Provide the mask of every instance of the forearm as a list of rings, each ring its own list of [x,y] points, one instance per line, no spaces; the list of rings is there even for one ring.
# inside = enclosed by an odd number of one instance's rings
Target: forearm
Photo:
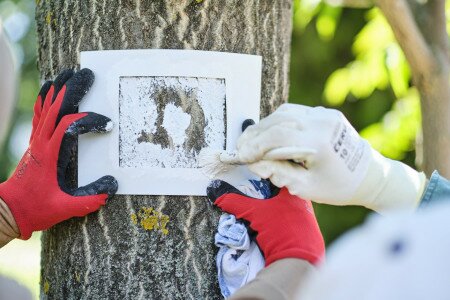
[[[0,198],[0,248],[4,246],[12,240],[20,236],[20,232],[11,212],[5,202]]]
[[[229,299],[232,300],[246,300],[269,299],[294,299],[301,289],[301,285],[310,274],[310,273],[315,271],[315,267],[305,260],[290,258],[280,260],[273,263],[268,267],[259,272],[256,278],[248,284],[239,290]]]

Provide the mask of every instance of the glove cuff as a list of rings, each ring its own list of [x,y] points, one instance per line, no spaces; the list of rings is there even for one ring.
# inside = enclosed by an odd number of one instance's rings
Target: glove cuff
[[[405,164],[397,161],[386,158],[376,151],[372,149],[372,157],[367,174],[365,178],[355,194],[354,201],[368,208],[378,212],[384,214],[397,210],[414,210],[418,206],[426,184],[426,175],[422,172],[418,172]]]

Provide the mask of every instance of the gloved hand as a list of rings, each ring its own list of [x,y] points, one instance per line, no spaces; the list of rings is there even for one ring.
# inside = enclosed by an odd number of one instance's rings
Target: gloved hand
[[[237,219],[242,219],[248,222],[251,229],[257,233],[256,240],[265,258],[266,266],[278,260],[285,258],[297,258],[309,261],[311,263],[316,265],[324,255],[325,251],[323,238],[316,220],[311,202],[291,195],[286,188],[281,189],[277,195],[272,198],[264,200],[252,198],[245,195],[237,189],[224,181],[216,180],[211,183],[207,190],[207,194],[210,200],[215,201],[214,204],[226,212],[235,215]]]
[[[258,124],[250,127],[244,132],[238,141],[238,154],[241,160],[249,164],[249,169],[262,178],[268,178],[278,187],[287,187],[291,193],[316,202],[334,205],[361,205],[379,212],[385,212],[395,209],[412,209],[417,206],[425,187],[426,179],[425,175],[414,170],[403,163],[385,158],[371,147],[366,140],[362,139],[340,111],[330,109],[291,104],[284,104],[278,110]],[[261,160],[265,153],[274,149],[291,148],[293,147],[302,148],[303,163],[299,164],[287,161],[265,161]]]
[[[34,231],[44,230],[62,221],[75,216],[81,217],[99,209],[110,195],[114,195],[118,187],[116,180],[110,176],[106,176],[84,187],[77,188],[70,185],[66,178],[66,171],[77,142],[78,135],[89,132],[107,132],[110,128],[110,119],[104,116],[93,113],[76,113],[78,105],[93,83],[94,75],[89,69],[84,69],[76,73],[70,70],[63,71],[54,82],[44,84],[38,97],[34,109],[33,128],[29,146],[18,166],[11,178],[0,185],[0,197],[8,206],[19,228],[22,239],[28,239]]]

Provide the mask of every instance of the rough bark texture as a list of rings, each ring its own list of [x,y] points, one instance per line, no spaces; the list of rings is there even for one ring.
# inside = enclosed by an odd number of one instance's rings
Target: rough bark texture
[[[42,253],[41,298],[49,299],[220,299],[216,273],[215,260],[216,249],[213,240],[219,213],[205,197],[134,196],[117,196],[102,210],[85,218],[67,221],[44,233]],[[127,0],[51,1],[37,1],[36,15],[39,45],[39,68],[43,79],[51,79],[63,68],[79,68],[79,54],[82,50],[159,48],[211,50],[263,55],[262,116],[266,115],[287,99],[292,5],[291,0],[250,0],[246,1],[194,0],[161,0],[155,1]]]
[[[429,175],[435,170],[439,171],[441,175],[450,178],[450,83],[450,63],[448,34],[446,28],[445,0],[435,0],[420,4],[409,0],[411,7],[419,28],[423,36],[427,43],[433,58],[433,65],[424,73],[420,73],[414,74],[414,82],[418,87],[421,97],[423,140],[423,169]]]

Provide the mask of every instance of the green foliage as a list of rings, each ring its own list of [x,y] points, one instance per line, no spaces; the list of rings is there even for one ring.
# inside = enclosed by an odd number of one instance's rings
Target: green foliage
[[[412,87],[407,95],[402,98],[397,100],[391,110],[387,112],[380,122],[377,122],[367,127],[360,132],[362,136],[368,140],[374,148],[378,149],[383,155],[400,160],[404,158],[407,152],[414,150],[414,144],[410,141],[414,141],[418,131],[420,130],[420,121],[421,117],[420,108],[420,102],[418,92]]]
[[[410,86],[411,76],[408,64],[399,46],[396,42],[390,27],[378,9],[374,8],[366,13],[367,23],[355,37],[352,48],[355,59],[342,68],[338,69],[331,74],[325,85],[324,94],[326,102],[333,106],[341,106],[351,95],[357,100],[364,100],[371,96],[375,90],[391,90],[395,96],[394,104],[381,120],[369,126],[361,131],[362,135],[378,150],[386,156],[396,159],[403,159],[407,152],[414,150],[414,142],[420,122],[420,107],[417,92]]]

